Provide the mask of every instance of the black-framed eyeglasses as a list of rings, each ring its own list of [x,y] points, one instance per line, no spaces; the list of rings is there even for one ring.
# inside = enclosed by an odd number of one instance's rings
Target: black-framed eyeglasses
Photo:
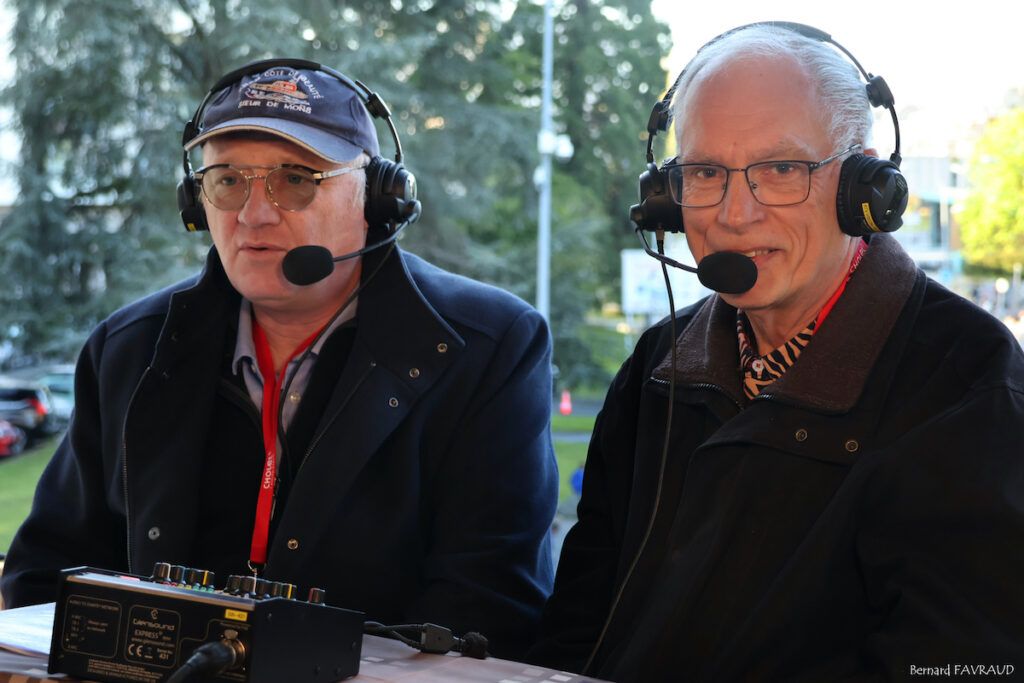
[[[816,170],[862,146],[855,144],[818,162],[802,160],[774,160],[756,163],[742,168],[730,168],[715,164],[687,163],[669,163],[662,168],[666,174],[672,199],[684,208],[703,208],[715,206],[722,202],[727,190],[731,172],[743,172],[754,197],[759,203],[768,206],[787,206],[802,203],[810,196],[811,174]]]
[[[288,211],[299,211],[312,203],[318,185],[324,180],[361,170],[366,166],[349,167],[327,171],[318,171],[298,164],[282,164],[275,167],[254,167],[240,169],[228,164],[215,164],[198,169],[194,174],[195,179],[200,185],[205,196],[218,209],[229,211],[241,210],[249,198],[253,180],[264,179],[268,199],[281,209]],[[254,174],[252,170],[266,170],[265,174]]]

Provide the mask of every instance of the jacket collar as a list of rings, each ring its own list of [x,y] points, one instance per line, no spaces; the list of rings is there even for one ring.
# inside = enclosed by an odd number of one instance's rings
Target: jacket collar
[[[794,365],[761,396],[824,413],[845,413],[855,405],[862,393],[869,374],[889,337],[919,275],[918,267],[890,234],[878,234],[870,237],[870,247],[832,312]],[[717,386],[739,403],[744,402],[739,369],[738,346],[735,330],[736,310],[716,294],[707,299],[678,338],[676,344],[676,382],[683,384],[709,384]],[[651,375],[656,379],[671,380],[672,356],[670,352]]]
[[[426,298],[416,283],[415,273],[422,270],[425,264],[414,256],[407,254],[397,247],[379,249],[364,256],[363,271],[364,289],[359,296],[360,314],[356,315],[359,329],[358,343],[367,345],[372,351],[377,362],[400,376],[408,378],[409,370],[414,367],[421,373],[414,384],[419,388],[425,388],[451,363],[465,345],[464,341]],[[438,348],[447,350],[438,354]],[[416,335],[409,336],[412,329]]]

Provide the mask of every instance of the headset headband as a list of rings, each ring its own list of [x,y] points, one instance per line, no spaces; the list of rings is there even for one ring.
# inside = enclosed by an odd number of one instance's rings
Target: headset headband
[[[846,56],[864,78],[869,102],[873,107],[883,107],[889,111],[893,122],[895,137],[894,151],[889,159],[898,166],[901,162],[899,124],[894,105],[894,96],[883,78],[867,72],[853,54],[826,32],[815,27],[795,22],[783,21],[763,21],[750,23],[733,28],[718,35],[703,45],[686,66],[681,71],[663,97],[657,102],[652,110],[647,126],[648,137],[647,154],[647,162],[654,162],[653,147],[653,140],[657,133],[667,131],[671,118],[670,105],[680,83],[687,72],[690,63],[705,49],[732,34],[752,27],[763,26],[779,28],[791,31],[807,38],[832,45]]]

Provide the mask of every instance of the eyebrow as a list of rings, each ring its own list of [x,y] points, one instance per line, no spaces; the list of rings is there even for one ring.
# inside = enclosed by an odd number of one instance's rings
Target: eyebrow
[[[755,150],[748,155],[749,163],[757,163],[775,160],[806,160],[813,161],[814,152],[795,140],[784,138],[775,143]],[[692,154],[679,154],[677,163],[691,163],[724,165],[719,159],[710,154],[698,151]]]

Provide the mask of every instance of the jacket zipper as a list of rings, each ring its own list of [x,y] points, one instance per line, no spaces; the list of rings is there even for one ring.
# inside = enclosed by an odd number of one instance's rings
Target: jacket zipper
[[[125,418],[122,424],[122,468],[124,501],[126,522],[126,545],[128,574],[133,573],[132,552],[132,525],[128,491],[128,453],[126,436],[128,419],[138,392],[143,383],[150,372],[152,366],[147,366],[131,395],[125,414]]]
[[[745,407],[739,402],[728,392],[721,386],[710,383],[699,382],[699,383],[688,384],[684,385],[689,388],[694,388],[711,390],[721,394],[725,397],[741,412]],[[670,381],[658,378],[650,377],[649,381],[655,384],[662,385],[666,388],[670,386]]]

